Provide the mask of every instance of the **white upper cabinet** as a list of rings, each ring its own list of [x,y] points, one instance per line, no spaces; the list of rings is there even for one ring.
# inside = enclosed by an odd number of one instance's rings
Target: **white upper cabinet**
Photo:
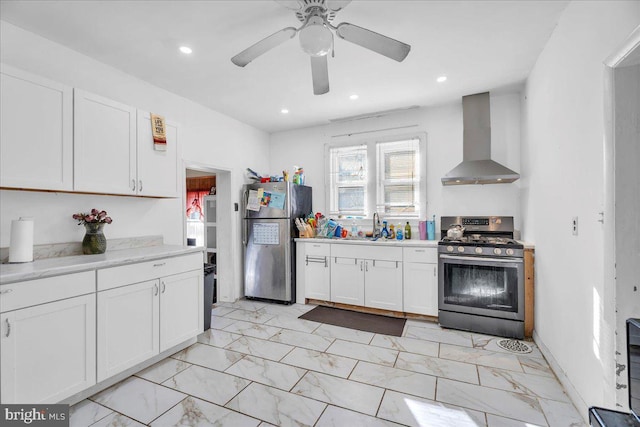
[[[138,184],[137,191],[139,195],[162,197],[178,197],[180,189],[179,180],[177,147],[178,135],[178,129],[176,125],[170,122],[166,122],[166,134],[167,140],[166,151],[155,150],[152,132],[150,113],[138,109],[137,116],[137,176]]]
[[[2,64],[0,75],[0,187],[69,191],[73,189],[73,141],[72,137],[73,111],[72,88]]]
[[[136,163],[136,109],[132,107],[80,90],[74,89],[74,191],[133,195],[137,194]]]
[[[150,113],[77,89],[74,92],[74,187],[76,191],[158,197],[178,197],[180,188],[178,167],[178,127],[170,122],[166,123],[167,140],[166,151],[155,151],[151,127]]]

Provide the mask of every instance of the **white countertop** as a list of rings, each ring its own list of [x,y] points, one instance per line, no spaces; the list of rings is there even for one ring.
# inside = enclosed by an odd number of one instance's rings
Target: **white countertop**
[[[333,244],[343,244],[360,245],[381,246],[408,247],[438,247],[438,240],[430,240],[408,239],[410,240],[380,239],[373,241],[371,239],[325,238],[296,238],[295,241],[300,242],[328,243]]]
[[[81,255],[43,259],[27,263],[11,264],[0,264],[0,285],[22,281],[73,273],[152,260],[198,252],[202,252],[204,248],[198,247],[171,245],[159,245],[155,246],[108,251],[104,254],[92,255]]]
[[[374,241],[367,239],[317,238],[296,238],[295,241],[300,242],[328,243],[333,244],[347,244],[362,245],[408,247],[438,247],[438,240],[419,240],[417,239],[401,240],[400,241],[392,239],[387,240],[381,239]],[[533,243],[518,241],[520,243],[524,245],[524,249],[536,249]]]

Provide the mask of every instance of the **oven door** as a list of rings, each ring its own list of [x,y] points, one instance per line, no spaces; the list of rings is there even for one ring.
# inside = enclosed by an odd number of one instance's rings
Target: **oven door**
[[[497,258],[457,255],[439,254],[439,310],[471,314],[515,320],[524,320],[524,277],[523,258]]]

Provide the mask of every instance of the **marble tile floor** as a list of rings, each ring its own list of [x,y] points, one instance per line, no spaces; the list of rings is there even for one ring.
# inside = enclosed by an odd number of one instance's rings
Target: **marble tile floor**
[[[497,337],[443,329],[433,322],[408,320],[401,338],[319,324],[297,318],[314,306],[296,304],[289,306],[244,300],[217,304],[212,311],[212,328],[198,337],[198,343],[71,407],[71,427],[106,426],[309,426],[324,427],[328,426],[513,427],[576,427],[586,426],[536,346],[528,355],[517,355],[497,347]]]

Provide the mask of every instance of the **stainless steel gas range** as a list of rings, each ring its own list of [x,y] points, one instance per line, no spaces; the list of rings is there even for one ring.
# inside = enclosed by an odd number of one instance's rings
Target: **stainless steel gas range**
[[[486,216],[474,217],[441,217],[442,240],[438,243],[439,263],[439,321],[441,326],[445,327],[519,339],[524,338],[524,266],[523,245],[514,240],[513,217]],[[463,235],[455,238],[447,238],[447,230],[455,223],[465,228]]]

